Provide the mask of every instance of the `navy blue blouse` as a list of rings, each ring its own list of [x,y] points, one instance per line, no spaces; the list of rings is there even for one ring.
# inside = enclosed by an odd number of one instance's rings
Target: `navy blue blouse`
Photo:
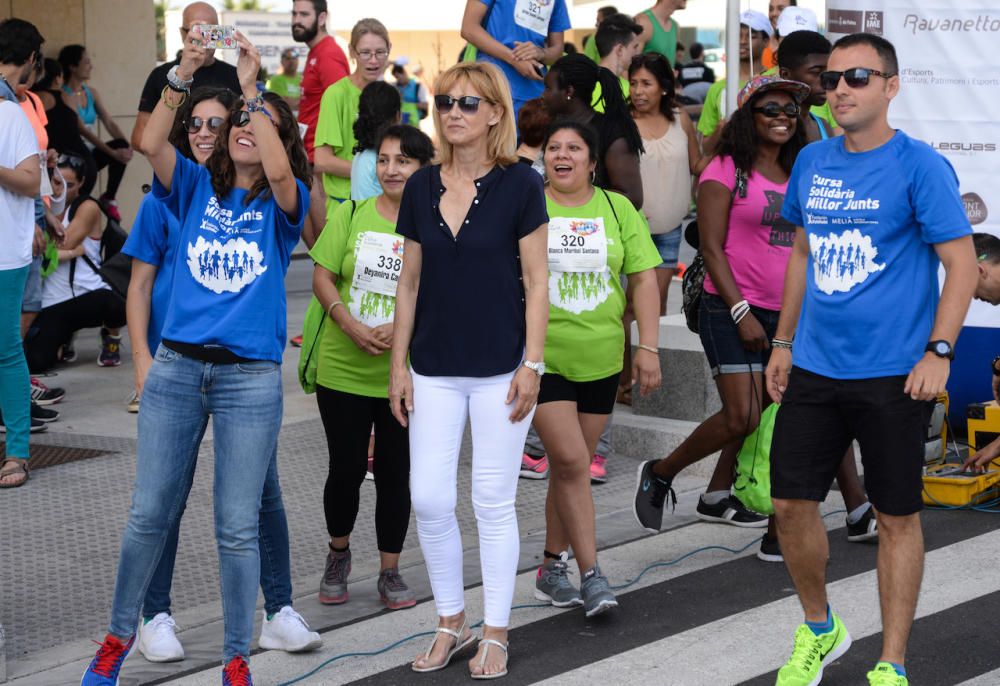
[[[548,221],[541,177],[527,165],[515,164],[506,168],[496,167],[475,182],[478,192],[455,238],[438,208],[445,189],[438,164],[416,171],[408,180],[402,197],[396,233],[421,244],[422,263],[410,357],[413,370],[424,376],[490,377],[511,372],[521,364],[525,346],[525,302],[521,273],[518,241]]]

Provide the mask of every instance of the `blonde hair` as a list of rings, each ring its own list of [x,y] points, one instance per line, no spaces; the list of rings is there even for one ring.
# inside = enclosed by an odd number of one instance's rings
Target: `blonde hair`
[[[358,21],[352,29],[349,45],[351,49],[356,51],[357,44],[364,35],[373,34],[381,38],[385,41],[387,48],[392,47],[387,29],[379,20],[372,18],[365,18]]]
[[[500,110],[500,118],[496,125],[491,126],[487,135],[487,154],[491,160],[503,166],[511,165],[517,162],[516,147],[516,127],[512,97],[506,77],[495,65],[483,62],[463,62],[450,67],[438,77],[433,91],[438,94],[447,94],[456,84],[467,83],[486,100]],[[439,144],[440,160],[442,164],[449,164],[452,159],[452,146],[442,134]],[[435,106],[433,115],[436,131],[444,131],[440,113]]]

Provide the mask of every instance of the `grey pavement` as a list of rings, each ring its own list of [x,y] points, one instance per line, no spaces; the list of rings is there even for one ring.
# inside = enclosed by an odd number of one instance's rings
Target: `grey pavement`
[[[124,409],[132,388],[131,346],[125,337],[121,368],[97,367],[98,333],[92,329],[76,336],[77,361],[42,379],[49,385],[67,389],[66,399],[54,407],[62,414],[46,433],[32,436],[33,445],[96,449],[105,455],[35,470],[26,487],[0,492],[0,519],[5,529],[0,578],[19,582],[4,584],[0,596],[0,621],[6,629],[7,677],[32,684],[62,683],[94,653],[92,641],[104,638],[112,596],[121,534],[127,517],[135,466],[136,418]],[[354,555],[352,602],[341,608],[322,608],[315,597],[326,554],[326,536],[321,497],[327,470],[327,444],[314,399],[301,391],[296,380],[297,348],[287,348],[284,363],[285,417],[279,441],[279,469],[290,532],[293,585],[297,608],[317,630],[335,626],[382,611],[374,590],[378,561],[374,532],[374,484],[365,481],[352,548]],[[200,451],[198,469],[183,520],[172,595],[173,609],[189,659],[172,665],[150,665],[139,657],[131,657],[123,684],[152,682],[218,662],[221,651],[221,610],[212,508],[212,438],[210,428]],[[547,482],[522,481],[517,503],[522,541],[522,569],[538,563],[544,534],[544,502]],[[623,511],[629,502],[636,462],[622,455],[609,460],[610,483],[594,488],[596,509],[603,518]],[[310,293],[311,262],[294,259],[287,278],[289,335],[298,333]],[[402,559],[403,574],[423,597],[430,596],[412,520]],[[475,523],[468,495],[459,498],[458,514],[468,550],[476,546]],[[617,527],[601,528],[602,541],[610,545],[638,536],[637,530],[623,520]],[[469,441],[465,443],[459,477],[459,494],[469,494]],[[467,584],[479,581],[478,560],[468,558]],[[672,309],[679,307],[679,292],[672,293]],[[689,487],[700,488],[700,476]]]

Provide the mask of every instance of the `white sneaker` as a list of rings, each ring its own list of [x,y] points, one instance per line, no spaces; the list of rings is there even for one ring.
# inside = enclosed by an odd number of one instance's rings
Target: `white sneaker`
[[[148,661],[156,663],[179,661],[185,658],[184,649],[175,634],[177,627],[171,615],[165,612],[158,614],[148,622],[140,624],[138,635],[138,648],[140,652]]]
[[[285,606],[268,621],[265,610],[259,642],[260,648],[267,650],[281,650],[292,653],[313,650],[322,646],[323,641],[319,633],[310,631],[306,621],[290,606]]]

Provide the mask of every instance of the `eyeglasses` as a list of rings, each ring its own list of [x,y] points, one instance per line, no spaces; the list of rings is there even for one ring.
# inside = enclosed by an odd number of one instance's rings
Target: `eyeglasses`
[[[384,59],[389,55],[389,51],[385,49],[380,49],[376,50],[365,50],[357,51],[358,56],[362,61],[367,61],[375,57],[380,60]]]
[[[755,113],[762,114],[768,118],[776,118],[784,113],[787,117],[792,118],[799,116],[801,110],[798,104],[793,103],[789,103],[783,106],[771,102],[761,107],[752,107],[751,111]]]
[[[435,95],[435,104],[439,112],[446,114],[450,112],[457,103],[460,111],[463,113],[472,115],[477,113],[481,102],[486,99],[476,96],[462,96],[458,98],[454,98],[448,95]]]
[[[223,117],[210,117],[206,119],[199,117],[193,117],[183,123],[188,134],[197,134],[207,124],[208,128],[211,133],[218,133],[218,132],[225,120]]]
[[[230,122],[233,127],[238,128],[242,128],[249,124],[251,120],[250,112],[242,109],[232,113],[230,117]],[[267,110],[265,109],[260,111],[267,116],[275,127],[278,128],[278,124]]]
[[[860,88],[868,85],[871,76],[878,76],[888,79],[897,75],[893,73],[882,72],[877,70],[860,67],[855,67],[842,72],[838,71],[825,71],[820,74],[820,84],[823,90],[828,91],[835,90],[838,86],[842,75],[848,87],[853,88]]]

